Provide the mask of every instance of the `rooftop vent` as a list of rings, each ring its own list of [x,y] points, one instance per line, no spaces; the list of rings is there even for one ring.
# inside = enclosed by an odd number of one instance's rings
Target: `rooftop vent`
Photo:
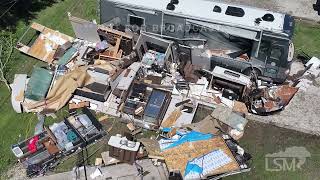
[[[220,6],[215,5],[213,9],[213,12],[221,13],[222,10]]]
[[[272,22],[273,22],[275,18],[274,17],[272,14],[268,13],[266,14],[261,18],[265,21]]]
[[[179,0],[171,0],[170,4],[171,3],[176,5],[179,4]]]
[[[228,6],[226,11],[225,14],[228,15],[238,17],[243,17],[245,14],[244,10],[241,8],[232,6]]]
[[[172,3],[170,3],[168,4],[166,9],[169,10],[174,11],[175,9],[175,5]]]

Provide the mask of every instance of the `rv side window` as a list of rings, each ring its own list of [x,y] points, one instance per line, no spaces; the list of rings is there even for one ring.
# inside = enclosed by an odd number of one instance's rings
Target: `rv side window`
[[[230,6],[228,6],[226,11],[225,14],[228,15],[238,17],[243,17],[245,14],[244,10],[241,8]]]
[[[145,23],[145,19],[141,17],[129,15],[129,24],[131,25],[135,25],[139,27],[143,26]]]
[[[220,6],[215,5],[213,9],[213,12],[220,13],[222,12],[220,11],[222,11]]]
[[[165,31],[173,33],[175,32],[175,25],[170,23],[165,23]]]

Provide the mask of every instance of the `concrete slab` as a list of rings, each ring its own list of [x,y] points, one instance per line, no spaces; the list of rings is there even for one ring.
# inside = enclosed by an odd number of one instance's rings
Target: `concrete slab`
[[[258,121],[264,123],[268,123],[273,124],[277,126],[302,132],[316,135],[320,135],[320,99],[319,97],[320,87],[310,86],[306,92],[299,90],[285,109],[285,110],[277,114],[269,116],[262,116],[250,115],[247,119]]]
[[[118,179],[125,180],[140,180],[141,178],[138,174],[138,173],[137,169],[135,165],[123,164],[119,164],[117,165],[112,166],[108,166],[101,168],[100,168],[102,175],[103,176],[96,177],[95,180],[102,180],[109,179],[120,180]],[[145,160],[137,161],[138,164],[143,167],[144,174],[143,179],[148,180],[166,180],[168,179],[168,175],[165,167],[161,165],[162,166],[154,166],[151,160],[147,159]],[[34,180],[65,180],[76,179],[76,175],[75,172],[71,171],[69,172],[61,173],[52,175],[50,176],[46,176],[34,178]],[[89,176],[96,170],[96,167],[87,167],[87,175],[88,179],[93,179]],[[78,180],[84,180],[85,178],[84,172],[83,168],[80,168],[78,172]]]

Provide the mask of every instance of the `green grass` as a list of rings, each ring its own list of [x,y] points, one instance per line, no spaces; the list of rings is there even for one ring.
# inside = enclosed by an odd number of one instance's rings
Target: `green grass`
[[[300,21],[297,20],[296,25],[294,39],[295,50],[296,54],[302,51],[303,51],[311,56],[315,56],[320,57],[320,25],[315,23]]]
[[[11,95],[3,84],[0,84],[0,138],[0,172],[1,178],[4,178],[4,172],[14,164],[17,160],[13,155],[10,149],[11,145],[32,135],[34,131],[34,128],[37,122],[37,116],[31,113],[27,114],[18,114],[13,111],[11,104]],[[74,36],[72,28],[67,16],[67,12],[71,12],[75,16],[91,20],[96,18],[98,22],[96,10],[97,5],[95,0],[65,0],[63,1],[59,1],[55,4],[37,13],[37,17],[34,21],[69,35]],[[34,66],[46,66],[46,64],[40,61],[25,55],[16,50],[15,49],[8,69],[7,77],[11,83],[13,80],[14,74],[19,73],[23,73],[30,74]],[[13,33],[15,38],[19,39],[29,26],[23,22],[19,22],[17,26],[17,31]],[[57,113],[58,119],[47,118],[45,124],[49,125],[55,122],[65,115],[65,109]]]
[[[240,141],[240,145],[250,153],[253,157],[251,164],[253,169],[248,173],[246,173],[226,178],[232,180],[243,180],[247,179],[254,180],[261,180],[259,179],[268,180],[286,179],[295,180],[312,180],[319,179],[320,175],[319,169],[320,161],[320,139],[319,137],[306,134],[269,125],[258,123],[250,122],[246,128],[244,137]],[[286,148],[295,147],[305,147],[311,154],[311,158],[308,158],[302,168],[295,171],[286,171],[274,172],[266,171],[265,160],[265,155],[271,153],[276,153],[281,151],[285,151]],[[287,162],[291,162],[292,158],[291,160]]]
[[[318,153],[320,149],[318,137],[310,136],[305,134],[274,127],[273,126],[254,123],[250,123],[245,135],[240,142],[249,153],[253,155],[252,172],[241,175],[233,176],[226,179],[317,179],[320,175],[318,168],[320,165],[320,161]],[[16,114],[11,107],[10,97],[9,93],[4,85],[0,85],[0,173],[1,175],[17,161],[10,150],[10,146],[15,143],[33,134],[34,127],[37,122],[37,117],[33,114]],[[97,4],[95,0],[63,0],[45,9],[39,13],[34,21],[69,35],[74,36],[71,25],[68,20],[67,13],[69,11],[75,16],[87,19],[95,19],[99,22],[96,11]],[[273,173],[265,171],[264,162],[264,158],[267,153],[273,153],[279,151],[291,146],[304,146],[311,152],[312,158],[307,160],[306,164],[303,167],[303,171]],[[303,50],[311,56],[316,56],[320,57],[320,26],[313,23],[301,22],[297,22],[294,40],[296,52]],[[25,73],[30,74],[33,66],[45,66],[46,64],[33,58],[27,56],[17,51],[14,51],[7,77],[11,83],[15,73]],[[79,158],[76,154],[58,167],[57,171],[63,171],[70,170]],[[17,26],[17,31],[13,33],[17,40],[29,26],[23,22],[19,22]],[[120,133],[126,129],[121,125],[115,125],[111,134]],[[46,125],[50,125],[60,119],[46,118]],[[92,157],[89,162],[93,164],[95,156],[99,156],[101,150],[107,150],[106,146],[96,153],[97,155]],[[89,152],[94,152],[98,147],[100,142],[90,148]],[[63,117],[66,113],[66,109],[57,113],[58,117]],[[110,123],[105,125],[110,128]]]
[[[10,95],[7,90],[5,86],[0,86],[1,97],[0,100],[0,115],[1,113],[0,122],[0,150],[0,174],[4,172],[12,163],[16,161],[16,159],[11,152],[10,148],[12,144],[24,139],[29,135],[32,134],[37,121],[35,116],[32,114],[16,114],[13,110],[11,106]]]
[[[85,163],[93,165],[95,164],[95,159],[98,157],[102,158],[101,157],[101,153],[108,150],[107,142],[107,138],[103,138],[102,140],[94,144],[89,145],[87,148],[87,150],[89,158],[85,158],[87,157],[85,151],[84,152],[84,156],[82,156],[82,152],[80,151],[71,155],[70,156],[65,158],[54,170],[55,173],[59,173],[63,172],[70,171],[76,166],[79,164],[81,164],[84,159],[88,159],[89,160]]]

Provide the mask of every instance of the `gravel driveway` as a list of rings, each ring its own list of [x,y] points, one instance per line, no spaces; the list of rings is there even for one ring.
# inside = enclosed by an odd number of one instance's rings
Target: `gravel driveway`
[[[244,5],[267,9],[274,11],[280,12],[284,12],[295,16],[304,18],[316,21],[320,21],[320,17],[317,13],[317,12],[313,10],[313,4],[317,1],[315,0],[221,0],[219,1],[230,3]]]

